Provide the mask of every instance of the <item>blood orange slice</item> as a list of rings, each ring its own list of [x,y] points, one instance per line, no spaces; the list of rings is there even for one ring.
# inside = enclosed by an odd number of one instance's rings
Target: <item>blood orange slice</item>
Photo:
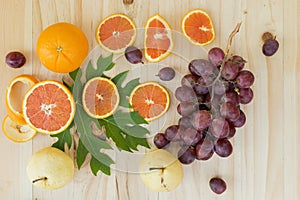
[[[62,84],[57,81],[43,81],[36,84],[30,89],[29,89],[24,98],[23,103],[23,114],[26,121],[30,126],[38,132],[42,133],[51,134],[57,134],[65,130],[69,126],[72,121],[74,117],[75,111],[75,105],[73,97],[70,91]]]
[[[160,117],[167,112],[168,109],[170,104],[170,99],[168,91],[162,86],[160,84],[153,82],[146,82],[142,84],[141,84],[134,88],[130,96],[130,97],[129,101],[132,106],[134,111],[138,111],[139,115],[143,117],[146,121],[152,121]]]
[[[112,115],[117,109],[119,104],[119,94],[117,88],[114,83],[110,80],[106,78],[100,77],[96,77],[91,79],[86,83],[84,88],[82,97],[83,107],[87,114],[94,118],[101,119],[105,118]]]
[[[26,124],[26,122],[23,116],[22,111],[22,98],[23,100],[25,94],[32,86],[38,82],[38,81],[34,76],[25,74],[16,77],[12,80],[8,86],[6,93],[6,106],[8,114],[11,120],[12,120],[16,123],[22,125]]]
[[[213,24],[211,19],[207,12],[203,10],[199,9],[194,9],[196,10],[192,10],[185,14],[182,21],[182,30],[184,34],[188,39],[191,43],[202,46],[206,45],[210,43],[214,40],[215,36],[215,34]]]
[[[121,53],[125,51],[126,47],[130,46],[134,43],[136,36],[136,27],[132,20],[127,16],[123,14],[115,14],[109,16],[102,20],[98,26],[96,33],[96,39],[99,44],[107,51],[113,53]]]
[[[3,121],[2,125],[2,129],[5,136],[9,139],[15,142],[24,142],[28,141],[33,138],[36,134],[36,131],[29,126],[27,125],[21,125],[16,123],[8,116],[6,116]]]
[[[173,45],[171,29],[169,25],[164,18],[163,18],[159,15],[157,14],[149,18],[145,26],[145,37],[144,41],[145,51],[145,58],[150,62],[158,62],[167,57],[171,52],[173,48]]]

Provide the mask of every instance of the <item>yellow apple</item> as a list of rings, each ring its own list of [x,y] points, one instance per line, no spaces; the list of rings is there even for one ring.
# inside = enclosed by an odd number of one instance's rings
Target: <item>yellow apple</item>
[[[52,147],[48,147],[38,151],[32,155],[27,166],[27,174],[29,179],[33,185],[40,188],[52,190],[60,188],[64,186],[71,181],[74,175],[74,165],[73,161],[67,154],[60,150],[56,148]]]
[[[182,166],[178,159],[170,153],[166,151],[161,149],[156,149],[158,150],[151,151],[145,154],[140,163],[139,169],[141,178],[144,184],[150,189],[157,192],[168,192],[173,190],[177,188],[177,186],[181,183],[183,176],[183,171]]]

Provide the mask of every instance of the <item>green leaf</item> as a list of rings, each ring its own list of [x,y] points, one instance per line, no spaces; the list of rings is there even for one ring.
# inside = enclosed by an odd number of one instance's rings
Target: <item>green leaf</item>
[[[79,170],[86,159],[88,152],[88,151],[82,143],[80,139],[79,140],[79,141],[76,153],[76,160],[78,168]]]
[[[98,161],[100,160],[98,160],[93,157],[92,156],[90,163],[90,167],[92,171],[92,172],[96,177],[98,172],[98,171],[102,171],[104,174],[109,175],[111,174],[110,169],[110,167],[100,162]]]
[[[134,79],[130,81],[123,87],[122,86],[123,83],[126,78],[129,71],[124,71],[113,78],[112,80],[116,85],[118,89],[120,97],[120,106],[127,108],[131,107],[130,106],[128,102],[128,99],[132,91],[136,86],[140,84],[139,79],[139,78]]]
[[[133,150],[137,150],[136,146],[141,145],[147,147],[149,147],[147,140],[145,137],[146,134],[149,134],[149,131],[145,128],[139,125],[144,123],[145,121],[140,119],[139,120],[140,116],[135,119],[136,120],[132,119],[133,118],[131,117],[136,115],[131,115],[131,113],[125,112],[123,112],[119,110],[114,115],[104,119],[100,120],[99,119],[99,124],[106,127],[106,134],[108,138],[112,138],[112,139],[116,144],[119,149],[131,152]],[[138,122],[140,123],[136,123],[136,121]]]
[[[86,69],[86,80],[88,80],[97,76],[102,76],[103,72],[109,70],[113,68],[114,64],[112,61],[113,55],[112,53],[110,56],[104,58],[101,56],[98,58],[97,63],[97,68],[95,69],[92,64],[90,60]]]
[[[56,137],[58,139],[54,144],[53,142],[52,147],[58,148],[59,149],[63,151],[66,149],[64,149],[65,143],[66,143],[69,149],[71,147],[73,140],[72,142],[72,137],[70,133],[70,129],[74,126],[74,122],[72,122],[70,126],[64,131],[58,134],[52,135],[50,136],[52,137]]]
[[[76,78],[79,68],[77,68],[77,69],[69,73],[69,75],[75,82]]]

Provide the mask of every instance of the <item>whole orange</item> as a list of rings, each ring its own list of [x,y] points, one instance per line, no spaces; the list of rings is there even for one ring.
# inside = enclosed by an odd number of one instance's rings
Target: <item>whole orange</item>
[[[50,70],[55,72],[64,73],[70,72],[75,70],[80,67],[82,63],[86,57],[88,53],[88,41],[81,29],[72,24],[68,23],[56,23],[46,28],[40,35],[38,39],[36,49],[38,57],[43,65]]]

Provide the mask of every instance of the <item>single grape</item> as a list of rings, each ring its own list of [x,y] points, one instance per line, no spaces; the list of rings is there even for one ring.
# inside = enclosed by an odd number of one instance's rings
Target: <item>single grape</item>
[[[158,76],[160,79],[160,80],[164,81],[168,81],[172,80],[175,76],[175,70],[173,68],[169,67],[165,67],[161,69],[160,68],[158,75]]]
[[[207,160],[211,158],[214,152],[214,144],[212,140],[207,137],[206,137],[202,139],[197,143],[195,150],[196,155],[196,159],[201,160]]]
[[[214,66],[218,66],[221,65],[224,59],[225,55],[224,51],[221,48],[215,47],[211,49],[210,50],[208,53],[208,59]]]
[[[236,133],[236,129],[234,125],[231,123],[229,123],[229,133],[227,137],[225,138],[229,139],[233,137],[234,137],[235,133]]]
[[[198,95],[196,96],[201,95],[203,95],[208,93],[209,91],[207,87],[202,86],[198,84],[195,84],[193,87],[194,92]]]
[[[181,115],[184,116],[188,116],[193,113],[197,108],[198,110],[197,106],[198,105],[192,102],[180,102],[182,103],[178,104],[177,108],[177,112]]]
[[[214,93],[218,95],[223,95],[227,90],[228,86],[227,82],[224,82],[220,80],[218,81],[216,81],[214,85],[215,86],[211,86],[214,88]]]
[[[240,101],[238,101],[242,104],[246,104],[250,103],[253,98],[253,94],[254,96],[252,89],[250,88],[242,88],[240,89],[239,90],[239,97]]]
[[[238,119],[232,122],[233,126],[238,128],[244,126],[244,125],[246,122],[246,117],[245,113],[241,110],[240,111],[240,115]]]
[[[211,113],[209,111],[203,110],[198,110],[200,111],[195,111],[193,115],[192,122],[193,125],[196,130],[200,131],[204,130],[210,126],[211,125],[212,117]]]
[[[181,117],[178,122],[178,124],[180,127],[189,128],[193,127],[191,120],[191,118],[189,117]]]
[[[154,143],[156,147],[160,149],[163,148],[171,142],[165,138],[165,134],[161,133],[157,133],[154,138]]]
[[[185,145],[189,146],[197,144],[200,139],[202,139],[202,132],[199,132],[193,128],[188,128],[183,132],[181,132],[181,139],[185,144]]]
[[[250,71],[244,70],[242,72],[241,70],[236,78],[236,84],[238,88],[248,88],[253,85],[254,81],[254,76]]]
[[[229,132],[229,125],[227,121],[222,117],[218,117],[220,118],[215,118],[212,122],[211,127],[211,131],[214,136],[214,137],[219,138],[226,138],[228,136]]]
[[[228,91],[230,92],[226,92],[221,98],[221,102],[229,102],[234,104],[237,105],[240,103],[240,98],[237,92],[233,91]]]
[[[25,57],[21,52],[16,52],[16,51],[14,52],[9,52],[6,56],[6,64],[11,67],[14,68],[19,68],[23,66],[26,62],[26,58]]]
[[[220,108],[220,112],[221,116],[231,121],[234,121],[238,119],[240,115],[240,111],[238,107],[234,104],[229,102],[226,102],[222,104]]]
[[[128,62],[133,63],[131,64],[143,63],[142,59],[143,57],[142,51],[139,49],[133,46],[130,46],[126,48],[125,53],[125,58],[126,58]]]
[[[224,63],[224,66],[221,72],[222,79],[223,77],[225,80],[229,80],[230,81],[235,79],[240,71],[240,69],[238,65],[234,64],[233,63],[233,62],[229,60]]]
[[[179,161],[183,164],[190,164],[194,161],[196,157],[194,148],[190,147],[186,148],[188,147],[185,147],[185,146],[181,148],[178,153],[178,157]]]
[[[193,87],[197,81],[198,77],[192,74],[188,74],[184,76],[181,80],[181,84],[182,86]]]
[[[197,97],[195,93],[192,88],[185,86],[180,86],[182,87],[178,87],[175,92],[175,97],[181,102],[194,102],[197,98]]]
[[[208,60],[202,59],[194,59],[196,60],[192,60],[189,64],[189,70],[191,73],[200,77],[201,76],[209,76],[213,74],[216,68],[216,67],[211,64]]]
[[[265,41],[264,42],[262,49],[263,54],[266,56],[270,56],[274,55],[277,51],[279,47],[279,43],[274,37],[273,39],[269,39]]]
[[[221,157],[227,157],[231,155],[233,150],[233,148],[229,140],[225,138],[221,139],[218,139],[215,143],[214,147],[214,151],[217,152],[215,153]]]
[[[212,191],[217,194],[221,194],[225,191],[227,187],[225,181],[223,179],[215,177],[216,178],[212,178],[209,182],[209,185]]]
[[[182,127],[177,125],[171,125],[173,126],[169,126],[165,131],[165,138],[170,141],[179,141],[180,139],[181,132],[180,134],[181,130],[182,132]]]
[[[244,67],[246,62],[242,57],[238,55],[235,55],[230,58],[230,59],[233,64],[238,66],[239,67],[239,71],[241,71]]]

